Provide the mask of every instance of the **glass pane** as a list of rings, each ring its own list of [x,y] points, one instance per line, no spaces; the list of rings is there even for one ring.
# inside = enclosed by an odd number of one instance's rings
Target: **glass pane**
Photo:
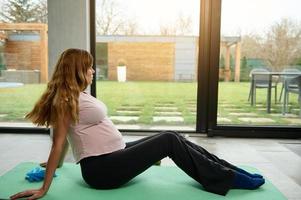
[[[198,54],[199,6],[199,1],[190,1],[192,2],[168,0],[164,1],[154,0],[146,0],[142,1],[136,0],[121,1],[113,0],[97,0],[96,14],[97,18],[96,56],[97,70],[97,98],[103,101],[108,107],[110,117],[117,126],[122,129],[134,129],[155,130],[162,129],[185,130],[195,130],[196,108],[196,77]]]
[[[301,104],[301,44],[301,13],[298,11],[301,4],[300,0],[293,0],[279,1],[267,0],[263,1],[259,0],[248,1],[230,0],[222,0],[221,36],[219,76],[218,113],[218,124],[256,125],[267,126],[301,126],[301,114],[300,110]]]
[[[0,126],[33,126],[28,122],[24,120],[24,115],[32,109],[33,105],[40,96],[44,89],[48,80],[47,43],[47,4],[46,0],[32,1],[1,1],[0,8],[1,9],[0,16],[0,103]]]

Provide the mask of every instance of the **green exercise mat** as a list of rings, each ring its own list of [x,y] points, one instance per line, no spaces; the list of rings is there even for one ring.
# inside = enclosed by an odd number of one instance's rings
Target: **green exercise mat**
[[[50,189],[47,194],[43,199],[56,200],[66,199],[79,200],[85,199],[86,200],[120,200],[161,200],[165,199],[180,200],[223,200],[227,199],[232,200],[258,200],[263,199],[282,200],[287,199],[268,181],[260,188],[256,190],[244,190],[234,189],[230,190],[226,196],[222,196],[204,191],[201,186],[178,168],[171,166],[153,166],[140,175],[135,178],[131,181],[120,188],[108,190],[98,190],[90,188],[83,180],[81,177],[80,166],[73,163],[65,163],[63,167],[57,170],[57,176],[53,181]],[[0,178],[0,199],[8,199],[10,195],[26,189],[37,188],[41,186],[42,182],[36,183],[31,183],[25,180],[25,173],[38,166],[38,163],[22,163],[17,166],[2,176]],[[246,169],[253,172],[257,171],[256,169],[248,167],[243,167]]]

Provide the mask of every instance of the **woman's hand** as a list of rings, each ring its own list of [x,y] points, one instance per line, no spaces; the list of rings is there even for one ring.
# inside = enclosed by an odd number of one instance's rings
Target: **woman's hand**
[[[68,131],[69,124],[70,120],[70,116],[65,116],[65,118],[64,118],[58,122],[58,124],[54,130],[54,134],[52,146],[48,159],[46,166],[46,170],[43,185],[40,189],[31,190],[27,190],[16,194],[11,196],[10,199],[26,198],[30,200],[38,199],[44,196],[47,192],[50,186],[57,167],[66,142],[66,138]]]
[[[41,167],[46,168],[47,164],[47,162],[43,162],[39,164]]]
[[[29,200],[39,199],[39,198],[43,197],[46,193],[46,191],[44,189],[40,188],[41,189],[29,190],[25,190],[27,191],[20,192],[11,196],[10,199],[27,198]]]

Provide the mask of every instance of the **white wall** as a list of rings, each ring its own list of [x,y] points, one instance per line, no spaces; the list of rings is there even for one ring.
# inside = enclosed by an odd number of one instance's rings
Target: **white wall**
[[[48,8],[48,41],[49,63],[49,77],[51,77],[53,70],[53,68],[59,56],[65,49],[70,48],[78,48],[85,49],[90,51],[90,35],[89,4],[90,0],[47,0]]]

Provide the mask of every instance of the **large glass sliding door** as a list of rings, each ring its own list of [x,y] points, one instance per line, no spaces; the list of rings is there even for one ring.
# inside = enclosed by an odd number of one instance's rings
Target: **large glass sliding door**
[[[227,0],[222,0],[221,23],[220,49],[219,72],[217,125],[262,126],[278,126],[301,127],[301,114],[300,110],[301,104],[301,17],[299,10],[301,3],[297,0],[276,1],[268,0],[264,1],[258,0],[247,1]]]
[[[47,1],[1,1],[0,8],[1,8],[0,21],[0,127],[31,127],[32,125],[24,119],[24,115],[32,109],[33,105],[44,89],[48,80],[48,69],[47,24]]]
[[[239,130],[255,130],[300,131],[300,77],[300,22],[301,18],[297,9],[299,4],[298,0],[290,0],[281,2],[267,1],[241,1],[228,0],[176,1],[96,0],[96,27],[91,23],[91,27],[96,29],[96,37],[90,38],[95,46],[96,74],[96,96],[108,105],[109,115],[120,129],[141,130],[158,130],[167,129],[209,132],[226,128],[244,128]],[[6,6],[6,0],[1,3],[0,45],[0,127],[32,126],[24,120],[24,116],[31,108],[44,89],[48,80],[47,29],[46,21],[27,21],[22,18],[21,23],[9,22],[5,23],[2,14],[9,10]],[[74,46],[89,49],[88,45],[80,43],[84,39],[73,39],[66,35],[70,31],[77,33],[77,27],[84,27],[79,35],[87,39],[89,32],[86,18],[78,25],[71,20],[71,26],[57,36],[65,35],[61,39],[69,42],[65,45],[55,44],[53,49],[66,48]],[[87,8],[76,10],[79,22],[86,15]],[[45,16],[46,4],[43,9],[39,8],[39,16]],[[28,1],[35,7],[38,1]],[[51,44],[57,41],[55,33]],[[63,25],[60,29],[67,27]]]
[[[109,116],[120,129],[141,130],[162,130],[166,129],[194,131],[196,126],[196,107],[198,52],[198,42],[200,11],[200,1],[193,1],[169,0],[165,1],[149,0],[142,1],[136,0],[123,1],[113,0],[96,0],[96,90],[97,98],[101,99],[108,107]]]

